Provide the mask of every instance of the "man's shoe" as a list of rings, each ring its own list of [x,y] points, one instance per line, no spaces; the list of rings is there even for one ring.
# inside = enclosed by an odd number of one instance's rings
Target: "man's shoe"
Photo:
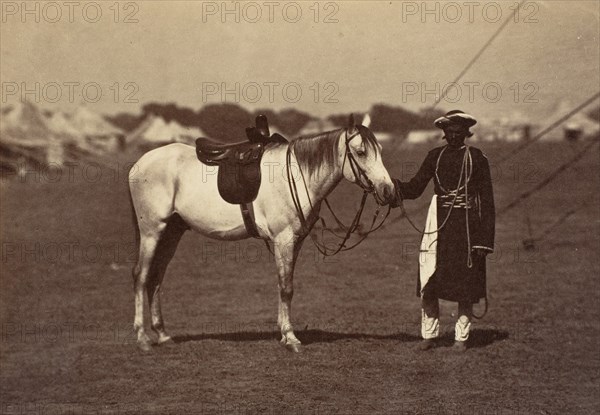
[[[426,351],[431,349],[435,347],[435,343],[434,339],[424,339],[419,343],[418,348],[419,351]]]
[[[466,351],[467,349],[467,342],[465,341],[455,341],[452,347],[454,351],[459,352],[461,353]]]

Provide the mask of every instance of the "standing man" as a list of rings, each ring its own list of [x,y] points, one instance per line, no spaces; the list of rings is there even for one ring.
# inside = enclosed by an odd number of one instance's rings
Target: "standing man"
[[[415,199],[421,196],[430,180],[434,180],[434,195],[429,209],[425,231],[421,244],[419,263],[419,277],[417,283],[417,295],[422,298],[422,311],[421,332],[423,339],[419,346],[419,350],[428,350],[435,346],[435,341],[439,335],[439,299],[458,302],[458,317],[455,327],[455,342],[453,348],[461,352],[466,350],[473,313],[473,305],[486,296],[486,255],[494,250],[495,212],[492,185],[488,160],[481,150],[464,144],[465,139],[473,135],[468,128],[476,124],[476,119],[460,110],[454,110],[435,120],[435,126],[443,130],[447,145],[430,150],[416,175],[407,183],[395,179],[397,198],[395,206],[399,206],[403,199]]]

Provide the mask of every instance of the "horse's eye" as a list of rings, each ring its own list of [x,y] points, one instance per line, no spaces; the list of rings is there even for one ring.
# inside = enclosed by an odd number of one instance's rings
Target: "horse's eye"
[[[357,156],[362,157],[364,157],[366,154],[365,150],[364,150],[361,149],[356,151]]]

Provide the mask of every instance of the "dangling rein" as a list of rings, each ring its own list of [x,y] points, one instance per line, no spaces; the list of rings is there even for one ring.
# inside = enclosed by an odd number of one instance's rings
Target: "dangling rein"
[[[470,178],[469,166],[472,173],[472,161],[469,146],[465,145],[465,152],[461,166],[459,181],[455,190],[447,193],[454,194],[452,202],[447,214],[442,223],[436,230],[427,232],[418,228],[407,213],[401,197],[399,206],[403,215],[415,230],[422,235],[436,233],[444,228],[450,216],[455,205],[460,190],[464,186],[465,195],[465,212],[466,224],[467,246],[467,267],[472,268],[472,250],[470,237],[469,222],[468,182]],[[474,318],[479,319],[483,318],[487,313],[489,306],[488,298],[486,293],[485,300],[485,305],[484,312],[479,316],[473,314]],[[445,148],[441,151],[436,164],[436,177],[440,159]],[[438,182],[441,188],[444,190],[439,179],[438,176]],[[461,185],[464,178],[464,185]]]
[[[371,233],[379,229],[384,223],[391,211],[391,207],[388,207],[388,211],[380,224],[375,226],[376,221],[380,211],[381,205],[378,206],[374,214],[370,228],[357,242],[347,248],[346,243],[350,237],[358,228],[360,221],[368,195],[374,191],[374,186],[364,171],[356,161],[350,151],[348,145],[350,141],[360,133],[356,133],[349,137],[346,129],[346,135],[345,140],[346,148],[342,165],[342,172],[345,165],[346,159],[348,159],[357,183],[364,190],[360,206],[354,218],[348,227],[343,224],[335,214],[326,198],[324,200],[326,205],[334,217],[337,223],[341,228],[346,230],[346,234],[342,237],[338,235],[327,227],[324,219],[319,215],[317,220],[321,221],[323,227],[322,234],[327,231],[342,240],[337,247],[331,251],[313,235],[302,210],[298,190],[291,171],[292,143],[288,146],[286,156],[286,171],[291,197],[301,223],[302,229],[310,235],[311,239],[319,252],[325,256],[332,256],[340,252],[349,250],[354,248],[364,241]],[[300,166],[298,166],[312,213],[315,211],[308,188],[305,177]],[[360,179],[364,177],[368,185],[364,185]]]

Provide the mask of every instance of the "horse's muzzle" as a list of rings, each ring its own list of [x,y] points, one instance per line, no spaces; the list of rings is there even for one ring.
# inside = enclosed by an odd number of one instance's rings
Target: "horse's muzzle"
[[[392,202],[395,196],[395,189],[392,183],[386,184],[388,183],[384,183],[376,187],[375,196],[376,201],[383,206],[387,205]]]

